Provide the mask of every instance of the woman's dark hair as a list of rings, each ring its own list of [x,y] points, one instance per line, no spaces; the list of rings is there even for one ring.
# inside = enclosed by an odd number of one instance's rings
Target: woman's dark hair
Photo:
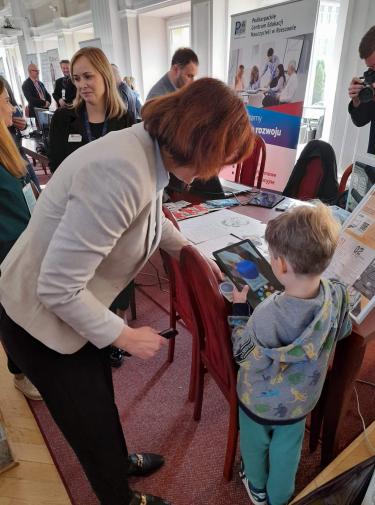
[[[254,140],[254,133],[249,121],[248,114],[241,99],[224,83],[212,78],[202,78],[168,95],[152,99],[146,102],[142,109],[142,116],[145,128],[153,138],[157,140],[177,166],[192,167],[196,172],[196,176],[200,179],[206,180],[218,174],[220,169],[225,165],[240,162],[247,158],[252,152]]]
[[[285,86],[286,81],[285,74],[285,70],[283,64],[279,64],[277,68],[278,70],[278,74],[277,78],[279,79],[282,75],[284,84]]]

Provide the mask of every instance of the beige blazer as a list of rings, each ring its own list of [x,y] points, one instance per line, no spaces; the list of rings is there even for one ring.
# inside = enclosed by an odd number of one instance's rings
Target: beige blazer
[[[140,122],[130,128],[108,134],[104,137],[77,150],[62,163],[39,198],[28,226],[1,265],[0,290],[0,301],[10,318],[41,342],[57,352],[70,354],[76,352],[88,341],[101,348],[113,342],[124,328],[123,320],[107,309],[121,291],[139,272],[159,245],[176,256],[187,241],[162,214],[162,188],[157,192],[156,149],[153,141]]]

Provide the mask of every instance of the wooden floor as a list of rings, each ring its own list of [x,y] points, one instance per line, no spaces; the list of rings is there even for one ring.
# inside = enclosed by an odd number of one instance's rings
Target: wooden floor
[[[0,475],[0,505],[72,505],[33,416],[23,395],[14,388],[12,376],[8,371],[6,365],[6,359],[2,348],[0,345],[0,406],[4,419],[10,444],[19,464]]]

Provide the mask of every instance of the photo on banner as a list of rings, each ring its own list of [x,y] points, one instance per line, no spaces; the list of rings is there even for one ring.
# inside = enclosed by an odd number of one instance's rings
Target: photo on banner
[[[283,191],[294,166],[304,100],[318,9],[318,0],[294,0],[289,2],[234,15],[231,22],[231,38],[228,77],[228,83],[242,99],[248,111],[251,122],[255,130],[264,140],[267,146],[267,156],[262,186],[268,189]]]

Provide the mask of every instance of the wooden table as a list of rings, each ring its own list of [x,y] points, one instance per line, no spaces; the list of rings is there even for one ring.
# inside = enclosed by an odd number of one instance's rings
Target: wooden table
[[[37,147],[40,142],[34,138],[30,138],[22,137],[22,146],[26,154],[32,158],[34,166],[36,165],[36,159],[40,162],[46,175],[48,173],[47,171],[49,162],[48,158],[45,154],[37,153]]]
[[[359,373],[368,342],[375,338],[375,311],[373,311],[360,326],[354,325],[351,335],[337,343],[331,370],[325,384],[325,396],[321,399],[322,409],[321,413],[323,426],[322,433],[322,450],[321,463],[323,467],[329,464],[340,452],[340,442],[342,430],[354,387],[354,383]],[[280,214],[275,208],[269,209],[247,205],[232,207],[231,210],[266,223]],[[183,193],[180,199],[189,200],[189,194]]]

